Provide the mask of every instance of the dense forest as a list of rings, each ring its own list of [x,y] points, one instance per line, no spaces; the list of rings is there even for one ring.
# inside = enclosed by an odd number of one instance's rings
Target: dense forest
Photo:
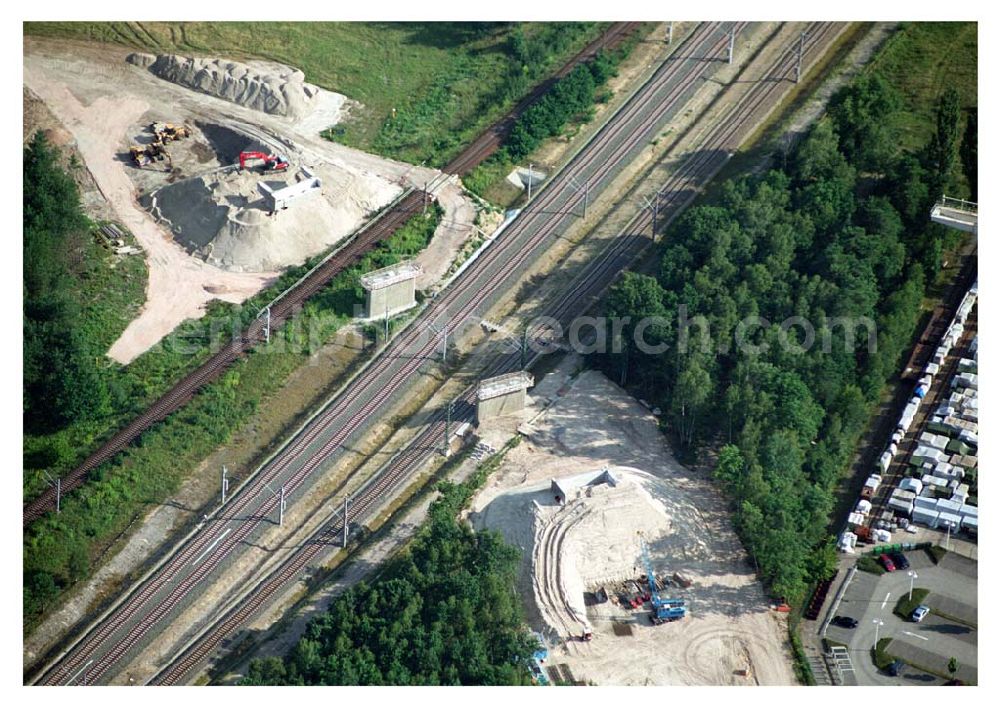
[[[242,684],[347,685],[518,685],[531,683],[527,666],[537,645],[523,623],[519,600],[514,584],[520,554],[495,532],[475,532],[455,516],[495,464],[488,464],[463,484],[440,483],[441,497],[432,504],[427,520],[406,552],[389,561],[374,581],[358,584],[333,601],[327,612],[314,620],[288,657],[254,660]]]
[[[877,73],[866,73],[836,93],[824,118],[768,172],[725,182],[717,197],[684,213],[667,232],[659,270],[655,278],[628,272],[605,299],[606,315],[633,318],[623,331],[621,351],[595,356],[596,363],[615,379],[622,379],[667,411],[667,428],[690,457],[711,447],[719,451],[715,475],[731,501],[738,532],[775,596],[792,601],[802,598],[810,581],[831,571],[836,558],[827,529],[835,485],[888,378],[897,370],[914,334],[926,285],[937,275],[943,251],[955,244],[956,237],[928,220],[929,209],[944,190],[954,194],[963,169],[966,183],[975,185],[975,113],[964,122],[956,93],[947,90],[938,100],[936,130],[925,148],[914,154],[901,152],[891,116],[903,106],[898,91]],[[644,340],[666,352],[640,352],[632,338],[639,319],[652,316],[664,319],[644,332]]]
[[[108,390],[93,361],[104,351],[94,351],[79,329],[80,306],[76,298],[76,279],[70,276],[69,260],[71,238],[89,230],[89,222],[81,210],[77,186],[60,165],[58,152],[50,145],[39,131],[23,150],[23,350],[24,368],[22,397],[25,430],[30,432],[53,432],[76,420],[98,417],[109,410]]]

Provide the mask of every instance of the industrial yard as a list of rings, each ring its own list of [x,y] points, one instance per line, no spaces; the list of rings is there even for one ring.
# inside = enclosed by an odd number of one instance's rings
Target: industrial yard
[[[579,359],[571,355],[532,389],[528,406],[520,413],[482,424],[480,434],[497,448],[516,426],[525,437],[474,500],[468,516],[475,527],[497,529],[523,553],[518,585],[531,625],[544,637],[550,653],[545,666],[551,680],[605,685],[686,684],[778,685],[795,683],[787,647],[785,615],[774,610],[731,528],[725,503],[705,473],[678,464],[658,429],[656,416],[598,372],[579,370]],[[629,604],[650,594],[641,549],[646,543],[662,599],[683,599],[687,616],[677,621],[653,625],[650,600]]]

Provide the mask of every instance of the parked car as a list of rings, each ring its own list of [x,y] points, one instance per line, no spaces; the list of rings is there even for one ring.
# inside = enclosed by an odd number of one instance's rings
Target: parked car
[[[929,614],[930,610],[928,606],[921,604],[916,607],[913,611],[910,617],[913,622],[919,623]]]
[[[893,562],[898,569],[903,570],[908,569],[910,565],[904,554],[900,552],[893,552],[890,556]]]
[[[896,570],[896,567],[891,558],[887,554],[883,554],[879,556],[879,560],[883,567],[887,572],[892,572]]]
[[[857,620],[847,616],[837,616],[832,619],[831,623],[839,627],[850,629],[856,628],[858,624]]]

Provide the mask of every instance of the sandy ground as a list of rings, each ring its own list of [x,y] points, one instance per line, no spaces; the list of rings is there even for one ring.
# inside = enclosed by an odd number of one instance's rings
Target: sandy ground
[[[437,171],[382,158],[323,140],[318,133],[342,115],[343,102],[320,106],[299,121],[256,111],[158,79],[146,70],[125,63],[126,49],[101,45],[27,38],[24,53],[24,82],[46,105],[76,142],[84,161],[115,218],[133,232],[145,250],[150,272],[145,308],[107,352],[114,359],[125,364],[147,350],[187,318],[199,318],[212,298],[241,303],[275,278],[276,272],[228,273],[190,256],[136,202],[137,190],[129,172],[135,170],[118,157],[134,137],[135,126],[159,119],[175,123],[201,121],[236,127],[302,165],[325,165],[360,180],[372,180],[394,188],[375,189],[379,198],[358,200],[372,210],[403,186],[421,187],[439,175]],[[467,237],[475,213],[465,198],[455,193],[441,200],[447,212],[440,233],[450,228]],[[139,180],[146,189],[149,175],[144,173]]]
[[[133,234],[145,250],[149,269],[146,304],[138,318],[132,321],[108,352],[109,357],[126,364],[149,348],[186,319],[203,315],[207,303],[213,299],[237,303],[256,293],[275,276],[269,273],[228,273],[191,257],[137,204],[134,186],[126,173],[125,164],[115,158],[121,138],[132,123],[137,121],[149,108],[148,102],[132,96],[99,98],[85,107],[70,91],[64,83],[53,79],[26,63],[24,69],[25,83],[39,96],[73,136],[88,168],[116,216]]]
[[[271,271],[298,264],[343,240],[353,232],[368,214],[378,210],[401,192],[399,185],[370,175],[359,176],[326,164],[297,166],[282,174],[266,175],[252,168],[244,170],[221,170],[165,186],[151,195],[150,203],[156,203],[156,213],[184,247],[209,263],[228,271],[241,272]],[[261,189],[261,183],[276,191],[312,178],[319,177],[321,185],[291,202],[288,207],[273,212]]]
[[[785,637],[785,617],[773,611],[730,525],[724,501],[706,476],[686,468],[675,460],[651,413],[599,373],[590,370],[572,378],[575,358],[569,357],[531,393],[545,397],[557,386],[556,402],[544,410],[528,408],[527,415],[536,417],[520,427],[529,439],[509,453],[502,467],[473,502],[470,518],[475,526],[498,528],[508,540],[522,548],[523,558],[519,580],[529,622],[550,640],[549,666],[567,665],[576,679],[601,684],[795,684]],[[657,570],[678,571],[694,579],[689,589],[669,589],[687,601],[688,617],[681,621],[653,627],[646,608],[631,613],[619,608],[584,609],[595,636],[591,643],[565,637],[581,631],[576,625],[554,630],[551,605],[561,600],[570,604],[562,616],[581,609],[583,588],[635,573],[639,553],[636,531],[644,531]],[[623,477],[622,488],[593,490],[592,497],[557,509],[546,488],[550,480],[606,467],[618,468]],[[617,622],[631,626],[631,636],[618,637],[612,628]],[[544,578],[556,570],[553,564],[562,566],[560,578]],[[556,558],[538,559],[545,551],[556,552]],[[535,596],[543,590],[549,593],[540,602]],[[535,542],[540,540],[547,546],[540,551]],[[560,550],[569,554],[560,563]],[[641,486],[629,490],[628,482]]]

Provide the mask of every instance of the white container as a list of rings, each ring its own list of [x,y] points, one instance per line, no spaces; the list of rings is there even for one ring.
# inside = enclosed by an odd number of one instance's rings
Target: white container
[[[978,517],[978,507],[971,505],[963,505],[960,509],[959,514],[964,517],[969,516],[973,516]]]
[[[914,505],[913,500],[909,500],[904,498],[893,497],[888,500],[886,506],[904,514],[909,517],[912,513],[914,509]]]
[[[963,504],[947,499],[938,499],[936,509],[939,513],[959,514],[958,513]]]

